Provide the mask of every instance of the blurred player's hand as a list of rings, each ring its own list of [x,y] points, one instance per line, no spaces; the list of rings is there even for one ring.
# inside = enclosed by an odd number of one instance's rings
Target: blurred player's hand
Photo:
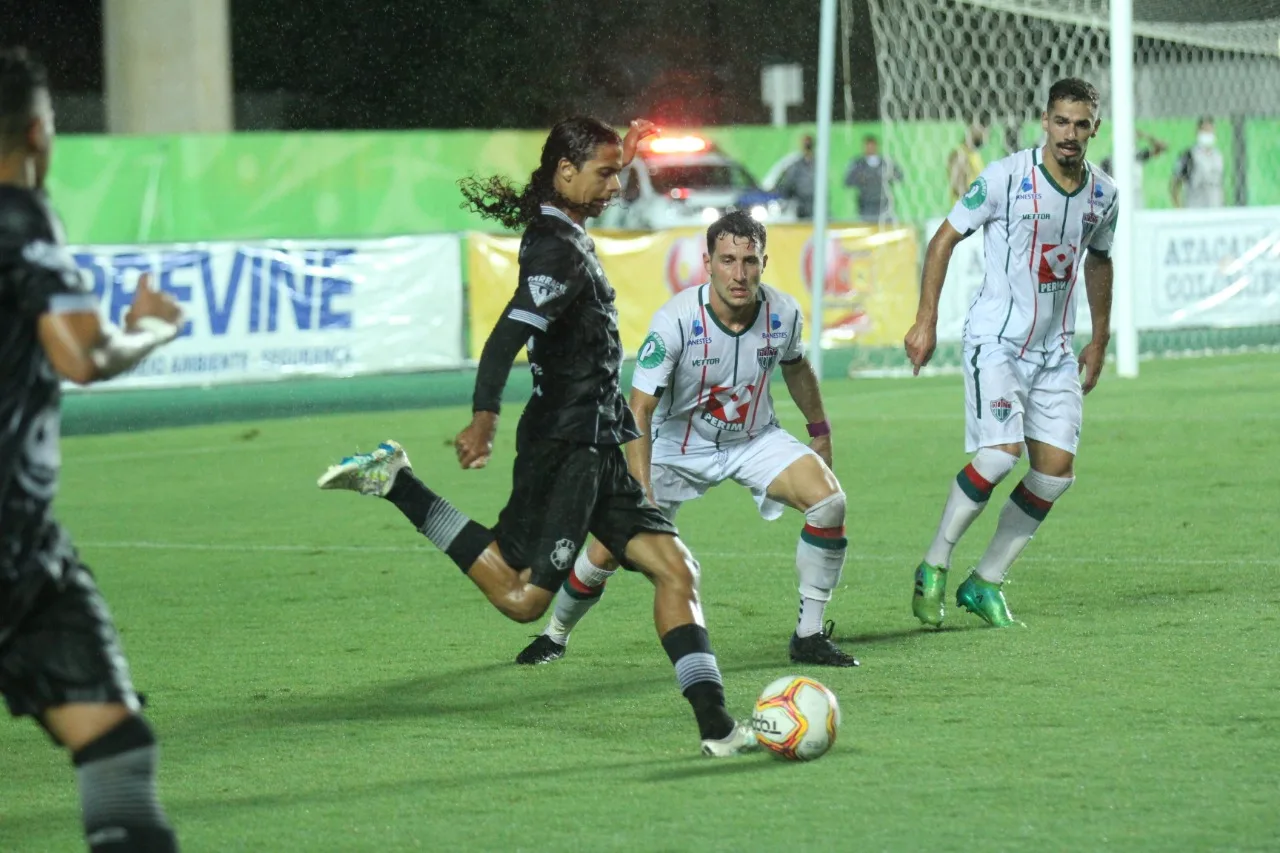
[[[1078,358],[1079,370],[1083,374],[1082,385],[1083,394],[1087,395],[1096,385],[1100,377],[1105,362],[1106,352],[1106,346],[1105,342],[1100,341],[1092,342],[1083,348]]]
[[[934,353],[936,346],[936,324],[932,322],[917,320],[910,329],[904,339],[904,345],[907,356],[913,367],[913,375],[918,375],[921,368],[927,365]]]
[[[623,152],[624,166],[629,165],[635,157],[640,141],[647,137],[658,134],[660,130],[654,123],[641,119],[630,122],[630,128],[623,141]]]
[[[490,459],[499,416],[492,412],[479,411],[474,413],[472,422],[458,434],[454,442],[457,457],[462,468],[467,469],[476,469],[485,467]]]
[[[133,301],[125,317],[125,323],[127,331],[136,331],[138,321],[143,318],[155,318],[173,325],[179,325],[182,318],[182,312],[177,302],[165,293],[152,289],[150,275],[145,273],[140,276]]]
[[[832,448],[831,435],[817,436],[810,441],[809,446],[822,460],[826,465],[829,470],[833,468]]]

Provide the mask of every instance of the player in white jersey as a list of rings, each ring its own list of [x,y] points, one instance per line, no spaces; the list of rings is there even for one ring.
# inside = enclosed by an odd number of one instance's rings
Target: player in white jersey
[[[680,292],[657,311],[639,353],[629,401],[643,437],[626,445],[629,468],[657,507],[672,519],[683,502],[696,499],[714,485],[731,480],[749,488],[764,519],[780,518],[785,504],[805,513],[805,524],[795,553],[801,603],[797,628],[788,644],[791,660],[819,665],[856,666],[859,662],[831,641],[832,623],[824,620],[825,608],[840,580],[847,544],[844,528],[846,497],[831,470],[831,441],[818,380],[804,353],[802,313],[794,298],[760,282],[767,261],[765,227],[743,212],[733,212],[712,224],[707,231],[706,284]],[[516,659],[521,664],[545,663],[562,657],[570,631],[599,597],[618,564],[598,541],[581,553],[556,598],[554,614],[546,628]],[[772,375],[778,364],[788,391],[807,421],[811,444],[807,446],[779,427],[770,393]]]
[[[1082,420],[1083,397],[1098,382],[1108,344],[1112,282],[1111,250],[1117,213],[1117,191],[1113,181],[1084,158],[1099,125],[1097,91],[1085,81],[1069,77],[1052,85],[1042,120],[1047,142],[1040,148],[1021,151],[988,166],[958,202],[930,242],[923,274],[918,315],[903,344],[917,374],[935,352],[939,295],[954,246],[981,227],[987,266],[982,287],[970,306],[964,333],[966,409],[966,452],[975,454],[953,483],[934,539],[916,573],[913,610],[922,623],[941,625],[946,578],[955,544],[986,506],[995,486],[1012,471],[1026,445],[1031,469],[1011,494],[990,544],[972,572],[956,591],[956,603],[998,628],[1018,624],[1009,611],[1001,586],[1009,569],[1054,504],[1073,482],[1073,466]],[[1081,266],[1092,319],[1092,338],[1077,358],[1072,347]]]

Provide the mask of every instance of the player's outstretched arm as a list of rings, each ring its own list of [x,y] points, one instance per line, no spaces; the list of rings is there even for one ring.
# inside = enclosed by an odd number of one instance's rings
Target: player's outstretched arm
[[[473,398],[473,420],[455,439],[455,450],[461,467],[465,469],[482,468],[488,463],[496,433],[502,397],[515,356],[528,340],[533,327],[510,317],[505,311],[486,341],[478,366]]]
[[[147,274],[140,278],[133,303],[126,317],[125,331],[103,325],[96,311],[50,312],[41,315],[38,326],[40,341],[55,370],[64,378],[83,385],[112,378],[134,367],[153,351],[177,336],[181,326],[181,310],[169,295],[152,290]]]
[[[905,336],[904,343],[907,356],[913,367],[913,375],[918,375],[921,368],[929,362],[936,347],[936,334],[940,297],[950,259],[955,247],[966,237],[945,219],[929,243],[922,278],[918,308],[915,322]]]
[[[829,469],[833,465],[830,432],[818,378],[807,358],[800,358],[799,360],[781,365],[782,374],[789,393],[795,403],[807,421],[811,438],[810,446],[822,459]]]
[[[652,453],[651,449],[652,441],[651,431],[653,415],[660,397],[633,388],[630,395],[629,404],[635,418],[641,437],[626,444],[625,449],[630,473],[640,484],[651,503],[654,502],[650,475]]]
[[[1084,374],[1082,381],[1083,394],[1087,394],[1096,386],[1104,364],[1110,336],[1110,321],[1113,280],[1113,265],[1110,257],[1089,252],[1086,257],[1083,270],[1092,323],[1092,339],[1082,350],[1078,360],[1080,369]]]

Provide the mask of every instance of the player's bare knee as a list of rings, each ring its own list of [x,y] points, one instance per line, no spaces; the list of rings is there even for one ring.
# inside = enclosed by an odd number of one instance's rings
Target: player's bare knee
[[[805,512],[806,524],[816,528],[826,529],[844,527],[847,508],[847,499],[844,491],[836,491],[811,505]]]

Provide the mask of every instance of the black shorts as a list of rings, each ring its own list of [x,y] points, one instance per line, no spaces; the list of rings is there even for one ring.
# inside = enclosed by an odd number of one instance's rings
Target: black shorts
[[[516,569],[531,568],[531,584],[554,591],[562,585],[589,533],[602,543],[621,562],[628,542],[641,531],[676,535],[676,526],[649,502],[637,480],[629,473],[622,447],[607,445],[588,445],[552,440],[531,440],[522,445],[514,464],[512,494],[493,531],[506,563]]]
[[[63,576],[59,579],[50,578],[19,623],[6,633],[0,648],[0,691],[13,715],[41,717],[47,709],[71,703],[120,703],[138,711],[139,703],[111,616],[90,572],[76,557],[63,557]]]

